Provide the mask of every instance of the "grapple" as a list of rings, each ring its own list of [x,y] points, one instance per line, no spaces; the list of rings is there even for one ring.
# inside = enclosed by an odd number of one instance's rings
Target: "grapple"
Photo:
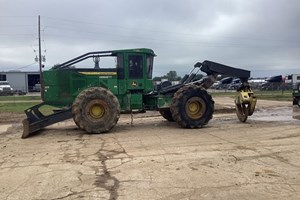
[[[236,112],[238,119],[242,122],[246,122],[246,121],[249,115],[250,117],[254,112],[257,100],[256,96],[254,96],[254,94],[251,88],[247,82],[243,82],[241,86],[237,91],[238,93],[235,99],[235,104]]]

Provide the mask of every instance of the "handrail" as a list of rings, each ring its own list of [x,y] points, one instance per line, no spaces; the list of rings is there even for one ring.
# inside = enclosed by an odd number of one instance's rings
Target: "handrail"
[[[72,59],[56,66],[55,65],[55,69],[63,69],[68,67],[74,64],[82,61],[88,58],[92,57],[101,56],[101,54],[105,54],[110,53],[109,55],[102,55],[102,57],[105,56],[110,56],[112,55],[112,51],[98,51],[94,52],[89,52],[87,53]]]

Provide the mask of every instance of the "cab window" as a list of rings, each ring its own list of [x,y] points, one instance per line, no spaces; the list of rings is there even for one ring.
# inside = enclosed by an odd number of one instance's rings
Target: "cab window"
[[[148,79],[152,79],[153,64],[153,56],[147,56],[147,77]]]
[[[134,79],[142,79],[143,77],[143,57],[140,55],[131,55],[128,57],[129,67],[129,78]]]

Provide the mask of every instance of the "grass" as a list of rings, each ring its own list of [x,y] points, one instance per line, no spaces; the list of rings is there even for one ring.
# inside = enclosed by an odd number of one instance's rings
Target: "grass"
[[[26,102],[16,103],[18,102],[12,103],[1,103],[1,100],[0,102],[0,112],[9,113],[20,113],[18,114],[24,113],[24,110],[38,104],[35,102]],[[42,107],[41,107],[40,111],[44,114],[50,114],[54,108],[54,107],[46,105]]]
[[[270,100],[283,101],[292,101],[293,99],[292,95],[292,91],[258,91],[254,94],[260,99]]]
[[[258,100],[261,99],[267,100],[284,101],[292,101],[292,91],[285,90],[287,91],[254,91],[255,96],[257,96]],[[237,93],[235,92],[217,92],[217,91],[211,93],[213,97],[218,96],[230,97],[234,98],[235,97]]]
[[[24,101],[37,100],[41,100],[41,97],[39,96],[0,96],[0,102],[3,101]]]

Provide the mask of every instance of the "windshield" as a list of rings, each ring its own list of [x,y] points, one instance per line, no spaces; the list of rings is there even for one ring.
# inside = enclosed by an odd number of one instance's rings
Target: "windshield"
[[[129,72],[129,78],[138,79],[142,79],[143,77],[143,56],[141,55],[130,55],[128,56]]]
[[[152,79],[153,64],[153,56],[147,56],[147,77],[148,79]]]
[[[4,82],[0,82],[0,85],[8,85],[10,84],[6,81]]]

